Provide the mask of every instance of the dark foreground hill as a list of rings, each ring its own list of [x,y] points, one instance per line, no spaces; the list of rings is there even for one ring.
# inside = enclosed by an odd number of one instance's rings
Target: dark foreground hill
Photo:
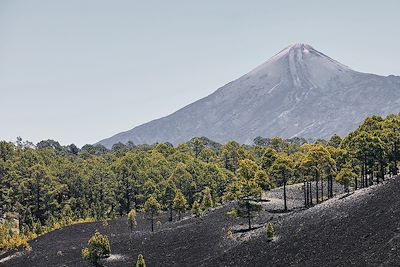
[[[300,208],[302,196],[299,186],[292,186],[289,191],[291,213],[280,213],[279,189],[266,196],[270,201],[265,203],[265,209],[255,221],[255,226],[264,226],[266,222],[273,221],[277,236],[274,241],[268,242],[262,227],[250,232],[234,232],[246,226],[239,220],[234,220],[226,216],[228,206],[214,210],[202,218],[186,218],[180,222],[168,223],[165,216],[160,216],[161,227],[153,234],[148,231],[149,227],[147,220],[139,217],[137,230],[130,234],[124,218],[111,221],[108,226],[97,223],[72,226],[43,236],[32,242],[32,251],[3,255],[0,265],[5,266],[86,266],[80,256],[81,250],[96,228],[111,237],[112,256],[104,265],[111,266],[133,266],[138,254],[142,253],[149,266],[352,266],[400,266],[400,201],[398,197],[400,178],[396,178],[379,185],[360,190],[349,196],[340,195],[321,204],[305,210]],[[228,229],[232,229],[234,233],[229,238]]]
[[[400,113],[400,77],[391,75],[387,77],[355,71],[306,44],[296,44],[286,48],[264,63],[250,72],[220,88],[212,94],[189,105],[168,116],[138,126],[128,131],[120,133],[99,142],[109,148],[115,143],[132,141],[136,144],[148,144],[168,142],[179,144],[196,137],[204,136],[222,144],[232,140],[248,144],[257,136],[267,137],[280,136],[286,138],[298,137],[313,138],[328,138],[334,134],[345,135],[354,130],[367,117],[373,115],[384,115]]]

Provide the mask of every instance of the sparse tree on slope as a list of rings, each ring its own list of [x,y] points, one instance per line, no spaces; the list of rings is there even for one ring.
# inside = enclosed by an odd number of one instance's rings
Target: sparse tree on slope
[[[142,254],[139,254],[138,259],[136,265],[136,267],[146,267],[146,265],[143,257]]]
[[[205,187],[202,192],[202,199],[201,206],[202,210],[207,210],[208,208],[212,208],[214,205],[211,194],[211,189],[209,187]]]
[[[131,233],[133,229],[137,224],[136,218],[137,214],[135,209],[132,209],[128,214],[128,224],[130,228]]]
[[[109,257],[111,252],[109,240],[107,236],[103,235],[96,231],[94,235],[90,238],[88,242],[88,246],[82,250],[82,257],[86,260],[93,264],[94,266],[98,266],[98,261],[101,259]]]
[[[184,196],[180,190],[176,191],[176,194],[173,202],[173,206],[174,210],[178,212],[179,220],[181,219],[181,216],[183,212],[185,212],[188,206],[186,198]]]
[[[320,145],[315,145],[310,148],[305,156],[301,162],[301,167],[304,171],[310,175],[313,175],[315,183],[316,195],[316,200],[318,205],[319,201],[319,184],[321,181],[321,189],[322,201],[323,199],[323,182],[324,174],[328,172],[334,172],[336,168],[336,163],[332,158],[328,150],[324,146]],[[310,192],[311,194],[311,187]]]
[[[245,218],[248,220],[248,229],[250,230],[252,227],[251,221],[255,214],[261,210],[261,207],[259,203],[262,190],[258,184],[254,179],[248,180],[241,178],[239,180],[230,185],[226,197],[229,200],[237,200],[237,208],[233,209],[230,214],[234,216]]]
[[[273,226],[271,222],[269,222],[267,226],[266,234],[269,241],[272,241],[274,237],[274,231]]]
[[[175,195],[176,187],[172,179],[168,179],[164,190],[163,198],[164,202],[168,209],[169,213],[169,221],[172,221],[173,219],[173,203]]]
[[[354,184],[354,180],[358,178],[358,176],[351,167],[345,167],[340,170],[336,177],[336,181],[344,186],[345,191],[348,193],[349,191],[349,186],[353,186]]]
[[[247,218],[248,222],[248,229],[251,230],[251,220],[255,215],[256,212],[260,211],[261,207],[259,203],[261,198],[262,189],[257,181],[255,177],[258,167],[253,161],[249,160],[242,160],[239,164],[238,174],[238,178],[234,183],[230,184],[227,190],[226,196],[225,196],[227,200],[237,200],[237,208],[232,211],[231,214],[238,217]]]
[[[277,180],[280,185],[283,185],[284,197],[284,210],[287,211],[287,203],[286,186],[292,174],[293,170],[293,161],[289,156],[282,154],[277,157],[277,158],[271,167],[270,171],[272,176]]]
[[[154,216],[158,215],[159,214],[161,210],[161,206],[154,196],[150,196],[152,197],[148,198],[144,205],[143,210],[149,215],[151,222],[151,230],[153,233],[154,229]]]
[[[194,216],[196,217],[200,217],[202,213],[202,210],[198,201],[196,201],[193,203],[192,210],[192,214],[196,215]]]

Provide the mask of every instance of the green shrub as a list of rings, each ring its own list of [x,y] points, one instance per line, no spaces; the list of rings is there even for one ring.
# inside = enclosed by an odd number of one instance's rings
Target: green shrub
[[[138,259],[136,265],[136,267],[146,267],[146,265],[143,257],[142,254],[139,254]]]
[[[205,187],[205,188],[202,192],[202,199],[201,206],[203,210],[208,210],[206,209],[210,208],[214,207],[214,203],[212,199],[211,193],[211,189],[209,187]]]
[[[110,247],[109,238],[105,235],[101,235],[97,230],[94,235],[90,238],[88,242],[88,246],[82,250],[82,258],[96,266],[97,265],[99,260],[105,258],[109,257],[111,252]]]
[[[129,213],[128,214],[128,224],[130,228],[131,232],[133,229],[137,224],[136,218],[137,214],[137,213],[135,209],[131,209]]]
[[[202,210],[198,201],[196,201],[193,203],[192,210],[192,214],[196,215],[194,216],[196,217],[200,217],[202,214]]]
[[[274,236],[274,231],[272,223],[268,223],[266,233],[268,240],[271,240],[269,241],[273,240]]]

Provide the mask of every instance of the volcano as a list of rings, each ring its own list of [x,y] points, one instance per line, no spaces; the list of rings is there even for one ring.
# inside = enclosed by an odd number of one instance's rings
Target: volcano
[[[127,143],[129,140],[136,144],[148,144],[169,142],[175,145],[185,142],[194,137],[206,137],[221,143],[231,140],[250,145],[256,136],[269,137],[278,136],[286,138],[298,137],[327,139],[334,134],[345,135],[356,128],[366,117],[373,115],[385,116],[389,114],[400,112],[400,76],[383,76],[355,71],[306,44],[295,44],[286,48],[261,65],[239,78],[220,88],[210,95],[195,102],[165,117],[151,121],[125,132],[120,133],[98,142],[109,148],[117,142]]]

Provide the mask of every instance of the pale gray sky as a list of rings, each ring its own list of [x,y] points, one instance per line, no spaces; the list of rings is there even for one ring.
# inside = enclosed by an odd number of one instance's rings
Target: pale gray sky
[[[64,144],[74,143],[80,146],[86,143],[91,143],[159,117],[164,116],[212,92],[223,85],[249,71],[292,43],[306,43],[355,70],[385,75],[393,74],[400,75],[400,15],[400,1],[319,1],[244,1],[224,0],[181,1],[63,0],[0,0],[0,140],[14,141],[18,135],[34,142],[49,138],[57,140]]]

